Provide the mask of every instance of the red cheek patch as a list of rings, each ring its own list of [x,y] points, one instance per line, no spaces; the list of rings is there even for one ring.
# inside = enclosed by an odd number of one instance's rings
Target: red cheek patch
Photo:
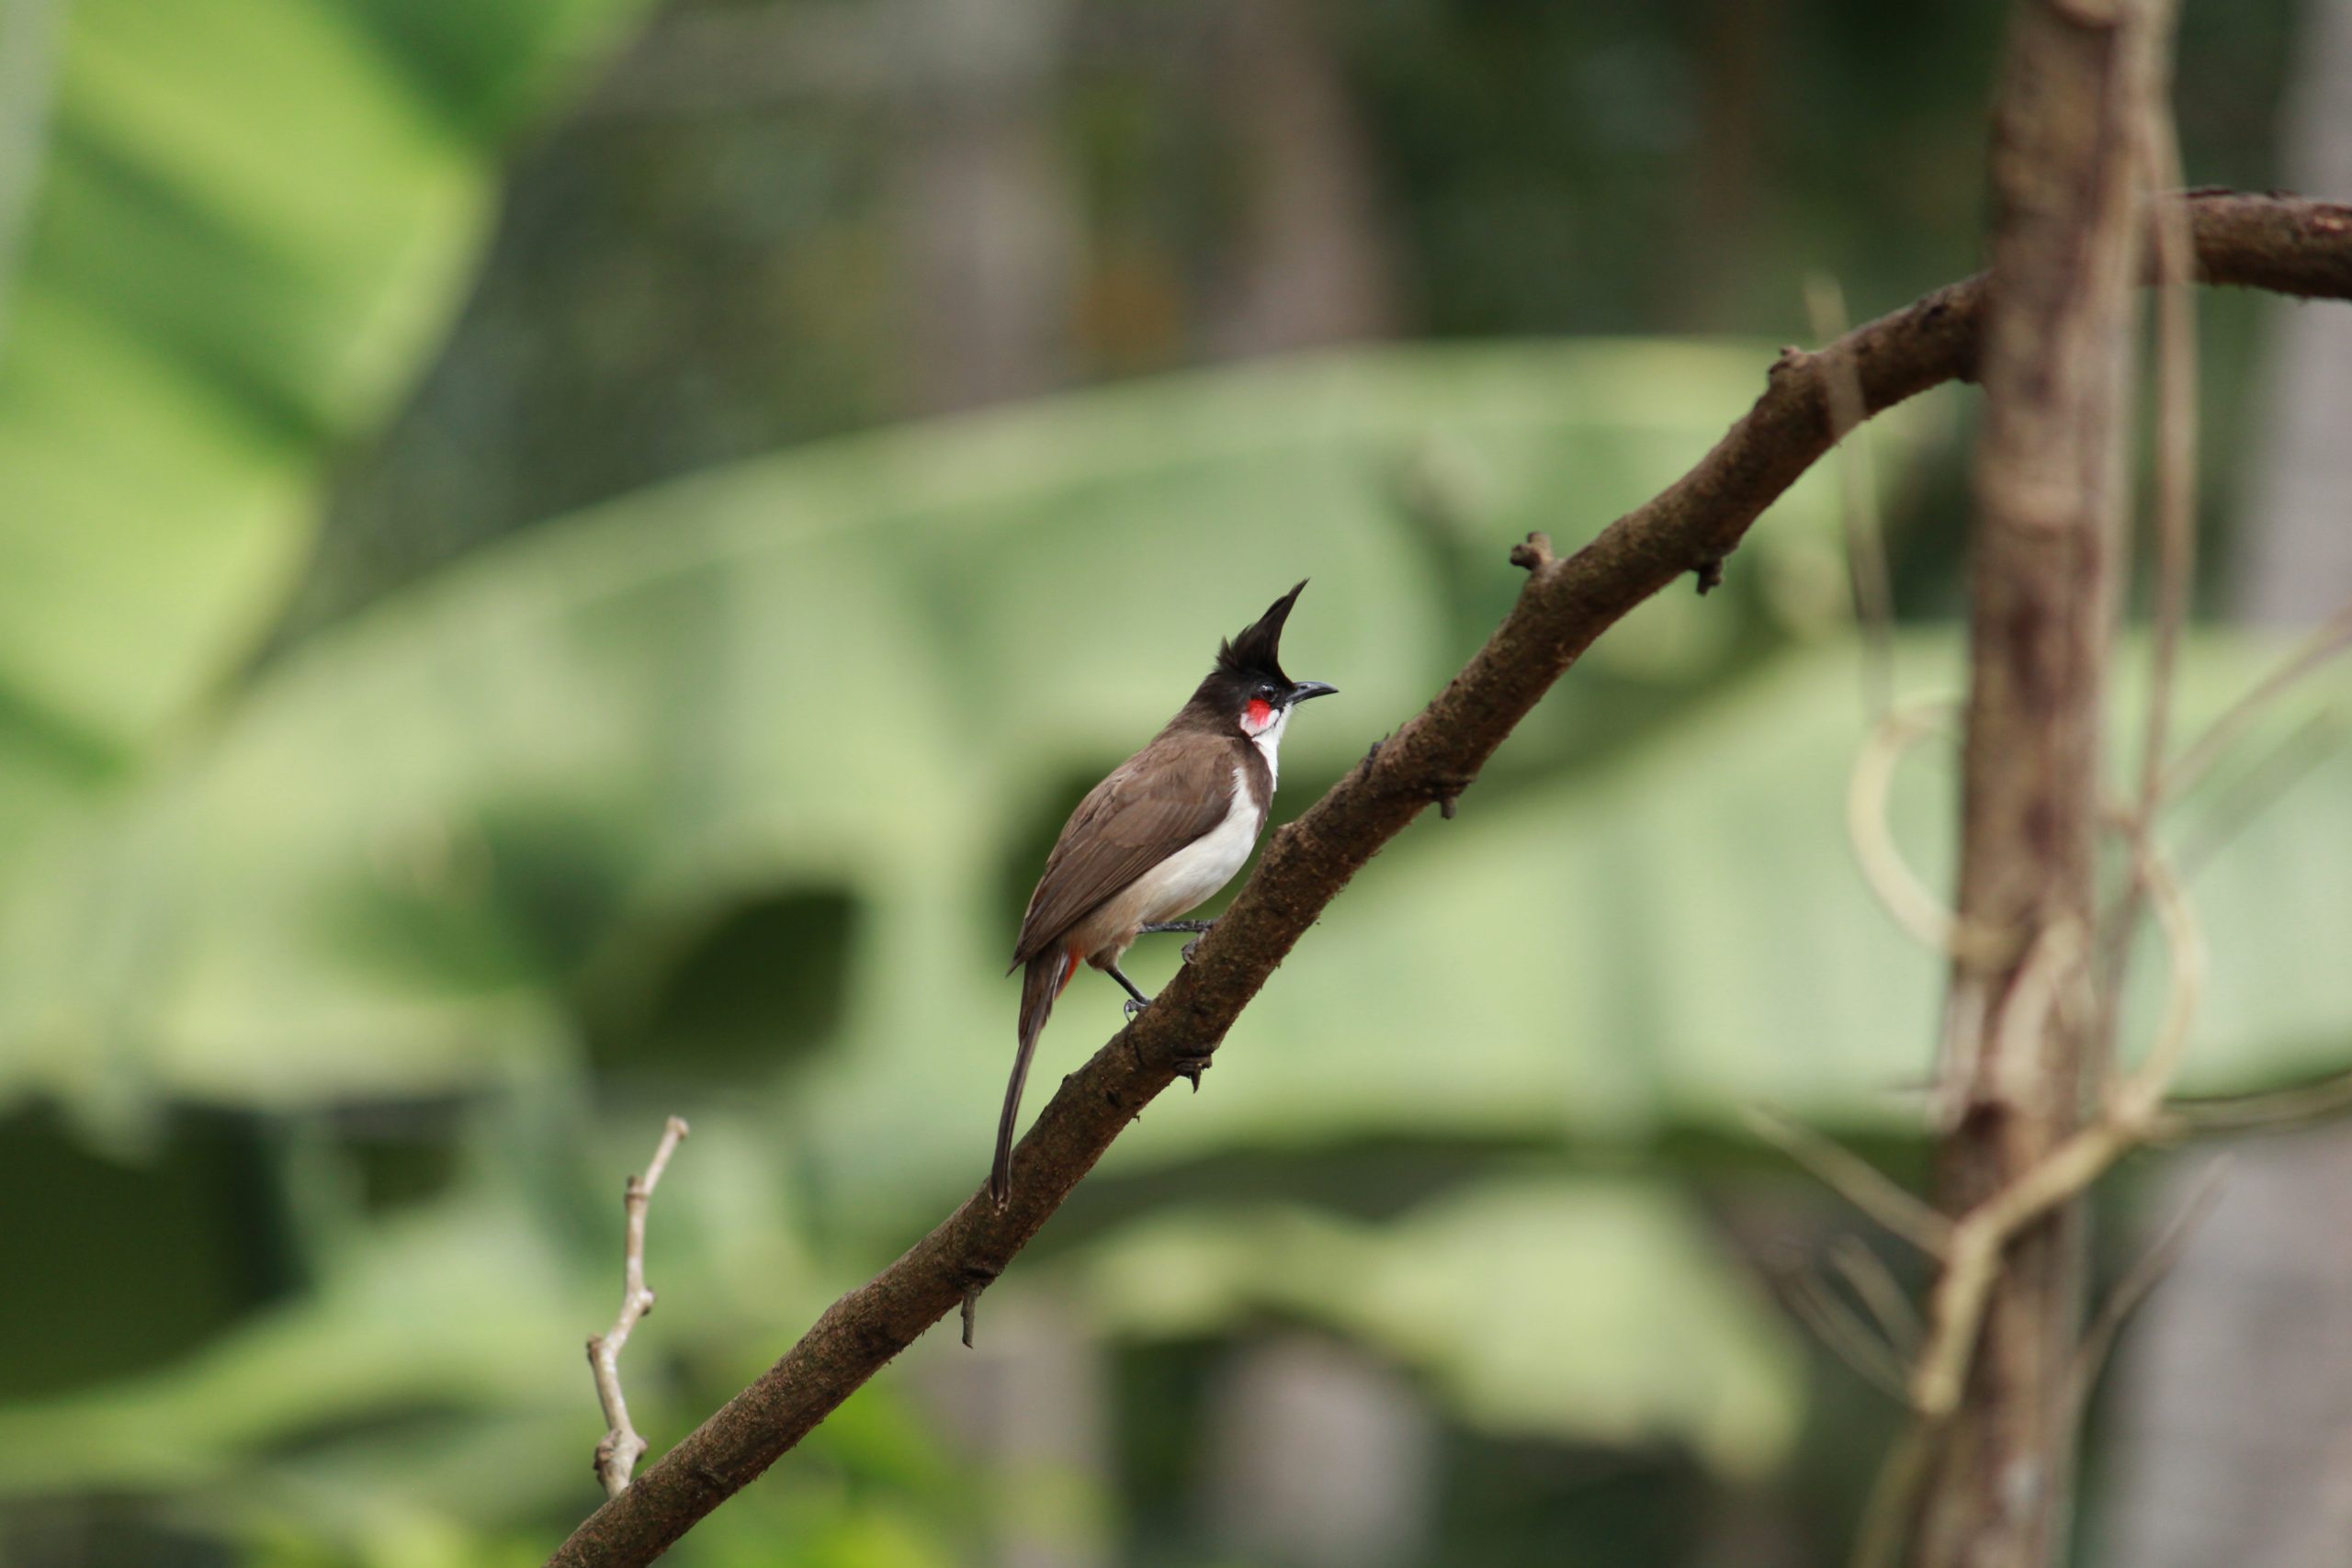
[[[1252,729],[1263,728],[1271,720],[1272,713],[1272,704],[1262,699],[1252,698],[1247,705],[1247,722]]]

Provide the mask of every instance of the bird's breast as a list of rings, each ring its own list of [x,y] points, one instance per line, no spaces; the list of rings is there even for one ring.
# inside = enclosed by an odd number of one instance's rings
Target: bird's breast
[[[1180,918],[1221,889],[1247,862],[1266,815],[1266,804],[1255,798],[1244,769],[1236,768],[1227,811],[1216,828],[1148,869],[1084,923],[1086,936],[1092,939],[1084,950],[1131,938],[1136,926]]]

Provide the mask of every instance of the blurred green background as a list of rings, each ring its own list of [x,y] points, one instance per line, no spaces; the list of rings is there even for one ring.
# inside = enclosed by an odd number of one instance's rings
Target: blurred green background
[[[621,1186],[674,1111],[695,1126],[654,1202],[649,1270],[662,1299],[624,1362],[637,1421],[660,1451],[980,1180],[1013,1030],[1003,958],[1042,853],[1074,799],[1174,709],[1223,636],[1306,575],[1288,661],[1343,688],[1290,739],[1280,815],[1293,814],[1428,698],[1512,600],[1507,545],[1534,526],[1574,544],[1681,473],[1753,397],[1817,276],[1870,315],[1973,268],[1998,6],[1823,0],[0,0],[0,1562],[405,1568],[537,1562],[593,1505],[597,1415],[579,1346],[616,1307]],[[1865,716],[1832,465],[1772,509],[1715,595],[1668,594],[1600,643],[1444,823],[1422,822],[1365,872],[1248,1013],[1201,1093],[1157,1103],[982,1307],[976,1352],[934,1335],[674,1551],[688,1565],[1803,1564],[1837,1554],[1894,1411],[1791,1317],[1786,1281],[1854,1222],[1750,1137],[1742,1109],[1775,1105],[1914,1175],[1939,972],[1876,911],[1845,848],[1841,801]],[[2335,677],[2284,704],[2177,814],[2215,963],[2191,1075],[2204,1089],[2260,1089],[2352,1064],[2352,777]],[[2335,454],[2265,445],[2283,314],[2244,296],[2205,299],[2207,578],[2184,696],[2192,732],[2274,657],[2259,570],[2312,536],[2256,480]],[[2325,95],[2285,96],[2328,6],[2247,0],[2186,15],[2179,101],[2191,183],[2278,184]],[[1866,433],[1894,556],[1904,691],[1956,690],[1968,397],[1948,389]],[[1896,827],[1931,882],[1948,871],[1949,758],[1905,772]],[[1116,990],[1082,980],[1044,1043],[1046,1084],[1116,1028]]]

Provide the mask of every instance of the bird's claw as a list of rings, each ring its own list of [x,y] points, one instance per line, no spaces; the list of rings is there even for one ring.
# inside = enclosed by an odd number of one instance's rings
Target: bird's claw
[[[1132,1020],[1138,1016],[1146,1010],[1148,1003],[1128,998],[1122,1005],[1126,1019]]]

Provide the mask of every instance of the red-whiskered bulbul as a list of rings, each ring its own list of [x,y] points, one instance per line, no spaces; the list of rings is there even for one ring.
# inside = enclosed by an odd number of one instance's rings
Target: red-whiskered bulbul
[[[1026,909],[1012,967],[1025,968],[1018,1025],[1018,1048],[1001,1115],[990,1186],[999,1206],[1007,1200],[1015,1120],[1035,1044],[1057,998],[1083,962],[1107,974],[1127,992],[1129,1017],[1150,1002],[1121,970],[1118,962],[1141,932],[1157,930],[1203,931],[1202,923],[1176,920],[1219,890],[1244,865],[1267,818],[1278,773],[1278,748],[1293,706],[1337,689],[1321,682],[1291,682],[1279,664],[1280,636],[1304,580],[1217,652],[1215,668],[1158,736],[1088,793],[1063,828]]]

